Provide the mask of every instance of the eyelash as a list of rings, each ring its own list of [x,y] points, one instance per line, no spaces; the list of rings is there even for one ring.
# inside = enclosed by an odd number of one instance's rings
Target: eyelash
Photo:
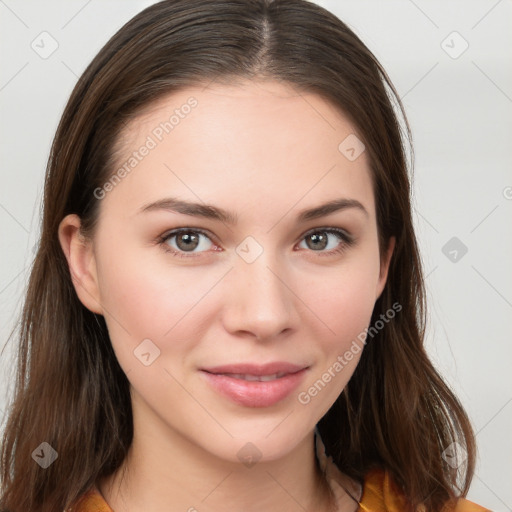
[[[310,250],[310,252],[317,252],[320,257],[343,253],[347,248],[354,244],[355,240],[353,237],[343,230],[335,227],[323,227],[310,230],[302,236],[301,241],[311,235],[319,233],[327,233],[337,235],[340,239],[340,243],[338,247],[329,251],[316,251]],[[174,256],[181,258],[193,258],[197,257],[202,253],[188,253],[174,250],[166,243],[168,240],[182,233],[190,233],[201,234],[213,242],[207,232],[204,231],[198,228],[179,228],[158,237],[157,242],[166,252],[170,253]]]

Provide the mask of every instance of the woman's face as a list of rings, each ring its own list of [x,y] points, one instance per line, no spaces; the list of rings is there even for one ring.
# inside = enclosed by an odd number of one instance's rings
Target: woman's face
[[[157,425],[160,432],[185,441],[222,459],[236,461],[247,455],[269,460],[285,455],[311,432],[345,387],[361,356],[361,334],[369,324],[374,304],[384,287],[390,251],[381,259],[368,157],[349,120],[317,95],[300,93],[278,82],[243,82],[233,85],[188,88],[168,96],[132,122],[122,135],[124,147],[117,157],[116,176],[94,193],[100,200],[100,217],[92,244],[73,243],[69,259],[78,296],[87,307],[105,317],[114,351],[131,384],[134,417],[139,425]],[[267,374],[263,381],[254,381],[258,374]],[[245,364],[255,367],[218,368]],[[66,219],[61,225],[61,238],[65,231]],[[337,201],[338,208],[324,206]]]

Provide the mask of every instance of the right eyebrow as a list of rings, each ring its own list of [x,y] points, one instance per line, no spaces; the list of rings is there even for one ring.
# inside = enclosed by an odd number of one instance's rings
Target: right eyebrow
[[[163,210],[193,216],[197,216],[221,221],[228,224],[235,225],[238,219],[236,214],[215,206],[211,205],[191,202],[171,197],[167,197],[147,204],[140,208],[139,213],[158,210]]]

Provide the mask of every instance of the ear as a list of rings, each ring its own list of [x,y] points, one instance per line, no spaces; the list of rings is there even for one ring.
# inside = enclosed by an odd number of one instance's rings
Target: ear
[[[81,223],[80,217],[75,214],[69,214],[59,224],[58,234],[60,243],[68,264],[73,284],[79,299],[86,308],[95,313],[103,314],[100,299],[95,257],[91,241],[86,239],[80,231]]]
[[[387,280],[388,272],[391,259],[395,247],[396,241],[396,237],[390,237],[388,245],[385,254],[383,254],[381,258],[379,278],[377,283],[376,292],[376,300],[379,298],[383,291]]]

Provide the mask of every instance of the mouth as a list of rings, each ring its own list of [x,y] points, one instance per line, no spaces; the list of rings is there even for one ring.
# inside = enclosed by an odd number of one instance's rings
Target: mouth
[[[244,363],[229,364],[220,366],[202,368],[203,371],[214,374],[220,374],[242,376],[250,376],[259,377],[261,376],[278,378],[288,374],[296,373],[297,372],[310,366],[309,365],[303,364],[295,364],[287,362],[278,361],[264,364]]]
[[[310,366],[278,362],[264,365],[244,364],[230,365],[205,369],[201,369],[201,373],[213,389],[236,404],[247,407],[268,407],[276,404],[284,400],[297,388],[304,378]]]
[[[223,373],[219,373],[215,375],[222,375],[241,380],[259,382],[266,382],[275,380],[283,377],[290,374],[282,372],[277,373],[269,375],[257,375],[245,374]]]

